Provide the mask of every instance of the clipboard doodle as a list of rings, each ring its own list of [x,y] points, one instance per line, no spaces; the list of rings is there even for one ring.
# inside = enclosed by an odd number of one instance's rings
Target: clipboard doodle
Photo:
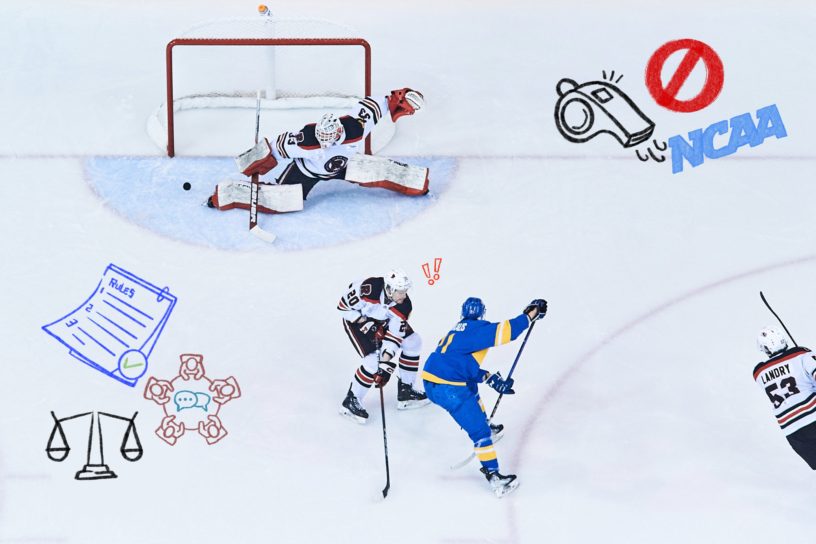
[[[146,372],[149,357],[168,320],[177,300],[167,287],[160,288],[111,263],[105,270],[99,283],[89,298],[76,309],[58,320],[42,327],[45,332],[52,336],[69,349],[70,354],[84,363],[132,388]]]

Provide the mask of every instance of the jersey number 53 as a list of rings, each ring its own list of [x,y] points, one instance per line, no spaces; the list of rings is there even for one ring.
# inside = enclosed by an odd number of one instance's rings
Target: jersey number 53
[[[777,408],[783,403],[785,399],[800,392],[797,386],[796,381],[793,377],[789,377],[780,381],[779,384],[773,383],[766,387],[765,390],[767,395],[773,404],[775,409]],[[776,391],[781,388],[784,388],[784,391],[781,391],[784,395],[777,394]]]

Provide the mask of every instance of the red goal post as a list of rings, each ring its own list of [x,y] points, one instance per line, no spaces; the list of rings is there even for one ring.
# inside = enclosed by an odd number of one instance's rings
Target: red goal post
[[[173,38],[166,46],[166,101],[148,122],[148,133],[159,145],[166,143],[167,156],[173,157],[176,153],[178,112],[192,110],[218,110],[227,111],[237,108],[255,109],[255,92],[262,89],[264,111],[277,112],[296,110],[314,110],[308,119],[311,123],[327,111],[348,111],[358,98],[372,94],[371,46],[365,39],[351,36],[327,37],[313,37],[326,27],[333,36],[344,28],[321,22],[314,33],[315,21],[271,21],[265,17],[230,20],[231,25],[219,24],[213,32],[211,23],[204,23],[195,29],[198,36]],[[234,82],[240,90],[225,87],[247,74],[257,76],[253,84],[246,81]],[[257,72],[268,70],[266,76],[271,82],[259,83]],[[366,140],[366,153],[371,153],[371,136]],[[342,49],[346,51],[342,61],[337,59]],[[195,63],[189,61],[189,56],[198,59]],[[166,133],[166,142],[159,142]],[[218,60],[224,55],[230,60]],[[218,127],[206,129],[217,132]],[[203,53],[186,53],[195,50]],[[247,59],[252,50],[252,60]],[[284,128],[296,128],[290,124]]]

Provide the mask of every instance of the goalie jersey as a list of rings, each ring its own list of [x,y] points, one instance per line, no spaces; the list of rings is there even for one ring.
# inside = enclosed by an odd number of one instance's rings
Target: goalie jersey
[[[508,343],[518,337],[530,325],[530,320],[524,313],[514,318],[497,323],[481,320],[462,320],[440,341],[436,349],[425,362],[422,378],[429,382],[461,386],[472,385],[481,381],[481,365],[489,348]]]
[[[777,423],[787,436],[816,421],[816,360],[808,348],[800,347],[787,349],[755,367],[753,373],[755,381],[763,390],[772,404]]]
[[[412,310],[412,303],[407,293],[404,300],[398,304],[386,297],[384,277],[372,277],[349,284],[347,293],[340,298],[337,308],[343,314],[343,318],[348,321],[355,321],[361,316],[387,324],[382,348],[383,352],[389,351],[393,354],[401,347],[403,339],[408,328],[407,322]]]
[[[387,97],[383,97],[378,101],[371,97],[365,97],[358,102],[353,110],[339,118],[344,130],[343,141],[322,150],[315,132],[316,123],[305,125],[299,132],[285,132],[279,135],[272,145],[272,154],[278,162],[289,161],[306,177],[318,179],[332,179],[341,176],[347,165],[350,157],[361,152],[364,140],[382,117],[383,112],[389,112],[388,108]]]

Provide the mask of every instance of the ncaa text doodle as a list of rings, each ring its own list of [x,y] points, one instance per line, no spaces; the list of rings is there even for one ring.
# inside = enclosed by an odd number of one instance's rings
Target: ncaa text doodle
[[[160,288],[111,263],[105,270],[101,279],[89,298],[70,313],[41,328],[68,348],[70,354],[84,363],[129,386],[133,387],[147,370],[148,359],[171,314],[176,302],[176,297],[169,293],[168,287]]]
[[[103,443],[102,422],[102,416],[129,423],[122,435],[121,445],[119,450],[122,457],[128,461],[135,462],[142,458],[143,450],[135,425],[135,418],[138,412],[134,413],[130,418],[104,412],[87,412],[60,418],[52,411],[51,415],[54,422],[46,448],[47,455],[52,461],[61,462],[67,458],[71,449],[64,429],[63,424],[69,421],[90,416],[90,425],[88,433],[86,464],[75,475],[75,480],[93,480],[117,478],[116,474],[105,464]]]
[[[164,413],[160,426],[156,430],[156,434],[169,445],[175,445],[178,439],[187,431],[196,431],[203,436],[209,445],[215,444],[228,434],[218,416],[221,406],[241,395],[239,386],[235,378],[231,376],[224,380],[211,380],[205,374],[203,355],[197,354],[180,354],[181,365],[177,376],[169,381],[149,377],[144,392],[144,397],[163,407]]]

